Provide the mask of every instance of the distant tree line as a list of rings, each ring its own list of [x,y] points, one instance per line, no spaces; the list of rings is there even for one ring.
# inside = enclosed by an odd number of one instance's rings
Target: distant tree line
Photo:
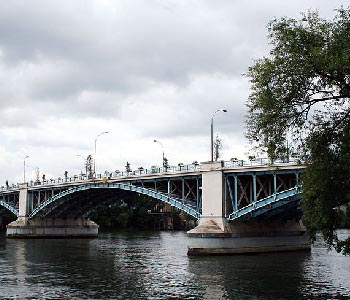
[[[107,207],[100,208],[90,215],[90,219],[100,225],[100,230],[118,230],[123,229],[148,230],[159,229],[159,225],[163,218],[172,217],[172,228],[177,230],[184,229],[183,223],[180,217],[180,212],[175,210],[168,212],[163,212],[164,204],[160,201],[144,195],[135,194],[131,197],[111,204]]]

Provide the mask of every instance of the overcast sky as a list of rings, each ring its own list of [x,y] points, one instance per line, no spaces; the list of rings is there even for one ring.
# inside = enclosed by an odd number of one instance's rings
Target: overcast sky
[[[267,25],[272,19],[284,16],[299,18],[302,11],[318,9],[322,17],[333,18],[335,8],[348,5],[348,1],[304,0],[258,0],[254,1],[220,0],[116,0],[110,1],[100,0],[18,1],[0,1],[0,185],[4,185],[7,178],[11,182],[23,182],[23,159],[27,156],[26,179],[34,179],[36,167],[49,178],[63,176],[65,169],[72,175],[84,170],[82,157],[94,153],[94,141],[98,134],[104,131],[110,132],[98,138],[96,164],[97,172],[123,170],[127,160],[133,169],[162,164],[162,148],[154,139],[161,141],[170,164],[189,163],[195,160],[206,161],[210,159],[210,117],[217,108],[225,108],[229,112],[216,114],[214,131],[223,139],[222,159],[228,160],[233,157],[246,158],[249,148],[244,137],[246,105],[249,90],[249,82],[243,75],[256,59],[268,54]]]

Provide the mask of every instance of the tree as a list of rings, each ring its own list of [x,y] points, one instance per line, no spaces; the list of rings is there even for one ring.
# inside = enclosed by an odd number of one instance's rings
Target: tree
[[[125,168],[126,172],[129,173],[132,171],[130,165],[131,164],[127,161]]]
[[[270,55],[256,61],[246,74],[250,78],[252,90],[248,100],[247,136],[249,140],[259,147],[266,149],[269,159],[283,158],[287,150],[285,141],[288,136],[293,138],[294,152],[300,153],[306,164],[306,169],[302,178],[303,188],[303,196],[301,204],[303,212],[303,221],[313,241],[316,233],[320,229],[329,247],[334,246],[338,252],[350,253],[350,239],[340,242],[335,232],[336,216],[334,208],[350,202],[350,7],[337,9],[333,21],[321,19],[316,11],[303,14],[300,20],[285,18],[272,20],[268,27],[271,46]]]
[[[216,161],[220,158],[221,154],[222,144],[222,138],[221,140],[217,134],[216,136],[213,147],[214,147],[214,160]]]
[[[167,172],[168,167],[169,168],[170,168],[168,160],[166,157],[163,157],[163,166]]]

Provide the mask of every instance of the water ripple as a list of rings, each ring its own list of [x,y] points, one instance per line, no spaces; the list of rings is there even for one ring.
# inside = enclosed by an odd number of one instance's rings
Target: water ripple
[[[328,251],[321,242],[316,243],[311,252],[296,252],[218,257],[190,257],[186,256],[187,246],[187,238],[184,232],[136,232],[132,233],[103,233],[96,239],[6,240],[4,234],[0,235],[0,299],[211,299],[255,299],[259,300],[308,299],[350,299],[350,258]]]

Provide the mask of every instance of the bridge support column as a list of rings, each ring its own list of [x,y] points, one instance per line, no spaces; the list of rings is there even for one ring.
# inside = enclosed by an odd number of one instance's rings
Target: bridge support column
[[[191,230],[187,233],[189,238],[188,251],[188,255],[217,255],[282,251],[299,250],[310,249],[310,244],[308,238],[305,234],[305,229],[300,221],[293,220],[275,219],[272,221],[255,221],[245,222],[237,220],[237,221],[228,223],[225,218],[226,192],[224,183],[223,162],[209,162],[202,164],[202,216],[197,227]]]
[[[222,161],[217,162],[212,162],[202,163],[202,205],[202,214],[199,226],[204,226],[215,223],[219,227],[221,231],[225,231],[226,223],[224,217],[224,178],[222,169],[223,165]]]
[[[19,210],[19,214],[17,220],[11,223],[17,222],[19,224],[25,224],[28,219],[28,212],[29,214],[28,207],[29,209],[28,200],[28,187],[27,183],[24,183],[19,185]],[[10,222],[9,226],[11,224]]]
[[[29,204],[28,189],[27,184],[23,184],[20,186],[19,201],[19,215],[16,221],[14,221],[7,225],[6,235],[10,238],[35,238],[58,237],[96,237],[98,234],[98,230],[99,226],[95,223],[87,218],[65,218],[67,219],[59,218],[42,218],[38,217],[30,219],[28,218],[30,206]]]

